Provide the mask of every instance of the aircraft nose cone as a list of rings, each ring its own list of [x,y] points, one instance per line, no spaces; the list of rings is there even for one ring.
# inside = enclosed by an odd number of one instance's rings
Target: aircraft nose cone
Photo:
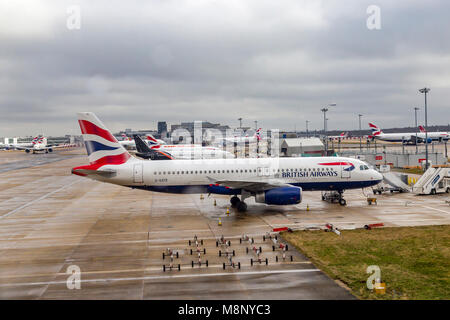
[[[383,175],[377,171],[376,170],[372,170],[374,171],[373,174],[373,179],[376,180],[381,180],[383,179]]]

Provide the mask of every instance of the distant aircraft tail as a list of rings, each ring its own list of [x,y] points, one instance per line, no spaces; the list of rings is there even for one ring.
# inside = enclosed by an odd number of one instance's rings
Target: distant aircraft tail
[[[77,113],[78,119],[86,149],[88,154],[90,165],[73,168],[71,173],[82,175],[86,175],[80,172],[94,171],[104,165],[118,165],[127,162],[131,157],[129,153],[124,148],[103,124],[93,112],[84,112],[80,113]]]
[[[419,129],[421,133],[426,133],[426,129],[422,126],[420,124]]]
[[[146,142],[145,142],[137,135],[133,135],[133,136],[136,146],[137,153],[136,154],[137,156],[147,158],[145,159],[166,160],[173,160],[173,157],[168,153],[160,150],[156,150],[149,147]]]
[[[147,143],[142,140],[138,135],[133,135],[134,140],[136,145],[136,148],[137,152],[142,153],[146,153],[151,152],[151,150]]]
[[[127,141],[131,141],[132,139],[125,134],[120,135],[122,136],[123,140]]]
[[[372,134],[368,137],[373,138],[374,138],[374,137],[383,133],[381,129],[377,126],[375,124],[369,123],[369,127],[371,128]]]
[[[156,140],[158,139],[154,138],[151,134],[148,134],[146,137],[149,144],[153,146],[160,145],[160,143]]]
[[[262,128],[258,128],[256,131],[255,136],[255,137],[259,142],[261,139],[261,134]]]

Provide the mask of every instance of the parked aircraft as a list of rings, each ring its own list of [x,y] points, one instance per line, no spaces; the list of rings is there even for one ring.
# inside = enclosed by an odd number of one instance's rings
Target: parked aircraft
[[[224,145],[229,144],[233,144],[235,145],[249,143],[255,143],[261,140],[261,138],[262,128],[258,128],[260,129],[257,129],[254,135],[250,137],[248,135],[244,136],[225,137],[218,141],[219,143]]]
[[[340,157],[294,158],[211,159],[166,161],[150,161],[137,159],[131,156],[93,113],[89,112],[78,113],[79,123],[88,154],[89,164],[73,168],[71,173],[105,182],[132,188],[159,192],[178,193],[209,193],[231,195],[230,203],[240,211],[245,211],[247,207],[245,199],[255,197],[256,202],[272,205],[289,205],[301,203],[303,191],[310,190],[334,191],[339,193],[339,202],[343,205],[347,204],[342,196],[343,190],[369,187],[381,183],[382,175],[360,160]]]
[[[141,137],[137,135],[133,135],[134,140],[136,144],[136,151],[137,149],[136,156],[137,156],[144,159],[157,160],[172,160],[174,159],[172,155],[166,152],[155,149],[151,149],[148,145]]]
[[[373,139],[391,142],[401,142],[405,144],[411,143],[412,144],[424,142],[424,140],[417,133],[417,142],[416,139],[416,133],[385,133],[377,126],[375,124],[369,123],[369,127],[371,128],[372,134],[368,136],[369,138],[370,139],[375,140]]]
[[[342,132],[340,135],[336,136],[329,136],[327,137],[331,140],[338,140],[343,139],[348,137],[348,132]]]
[[[127,149],[135,149],[136,147],[135,141],[134,139],[129,137],[124,134],[122,134],[123,140],[120,140],[119,143]],[[154,138],[152,135],[148,134],[147,136],[146,134],[146,140],[145,140],[148,145],[163,145],[167,144],[163,140]]]
[[[33,152],[32,153],[44,152],[46,153],[53,152],[54,149],[61,148],[65,148],[74,146],[70,144],[50,145],[47,142],[47,138],[42,136],[39,136],[34,138],[31,143],[15,144],[11,144],[10,147],[19,150],[23,150],[27,153]]]
[[[428,132],[427,135],[428,139],[432,141],[437,141],[441,142],[444,141],[448,141],[450,136],[449,132]],[[423,126],[419,126],[420,133],[418,133],[418,136],[425,141],[426,137],[426,130]]]

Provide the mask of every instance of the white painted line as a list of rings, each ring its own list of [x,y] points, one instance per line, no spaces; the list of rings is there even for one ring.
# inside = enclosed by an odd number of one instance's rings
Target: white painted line
[[[0,216],[0,219],[6,217],[19,211],[31,205],[48,197],[72,185],[81,181],[82,181],[81,177],[80,179],[76,180],[57,189],[40,197],[29,202],[7,213]]]
[[[300,273],[317,272],[322,272],[318,269],[297,269],[293,270],[276,270],[256,271],[232,272],[196,274],[175,275],[159,276],[134,277],[122,278],[96,279],[80,280],[81,283],[111,282],[124,281],[156,280],[185,278],[202,277],[229,276],[261,275],[268,274]],[[23,283],[18,283],[0,284],[0,287],[32,286],[41,285],[47,285],[66,284],[66,280],[62,281],[35,282]]]
[[[421,207],[423,207],[429,209],[438,211],[448,214],[450,214],[450,212],[443,210],[431,207],[421,205]]]

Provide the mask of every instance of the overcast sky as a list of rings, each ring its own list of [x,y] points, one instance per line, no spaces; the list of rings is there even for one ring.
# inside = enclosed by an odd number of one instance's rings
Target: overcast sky
[[[205,120],[233,125],[238,125],[237,117],[244,118],[243,125],[253,126],[256,119],[263,128],[305,129],[305,120],[310,120],[310,128],[323,128],[323,122],[320,108],[330,103],[337,103],[329,112],[329,129],[357,129],[359,112],[363,114],[363,129],[370,119],[383,128],[414,125],[413,106],[423,107],[423,95],[418,94],[418,89],[425,86],[431,87],[429,98],[429,124],[446,124],[450,122],[450,42],[449,1],[370,1],[230,0],[214,1],[190,0],[76,1],[0,0],[0,136],[47,134],[79,134],[75,111],[94,111],[112,131],[128,128],[155,128],[158,119],[177,124],[182,121]],[[368,5],[377,5],[381,10],[381,30],[368,30],[366,20],[371,15],[366,12]],[[66,12],[71,5],[79,5],[81,12],[80,29],[68,29],[67,22],[73,23],[73,12]],[[423,120],[423,108],[419,116]]]

